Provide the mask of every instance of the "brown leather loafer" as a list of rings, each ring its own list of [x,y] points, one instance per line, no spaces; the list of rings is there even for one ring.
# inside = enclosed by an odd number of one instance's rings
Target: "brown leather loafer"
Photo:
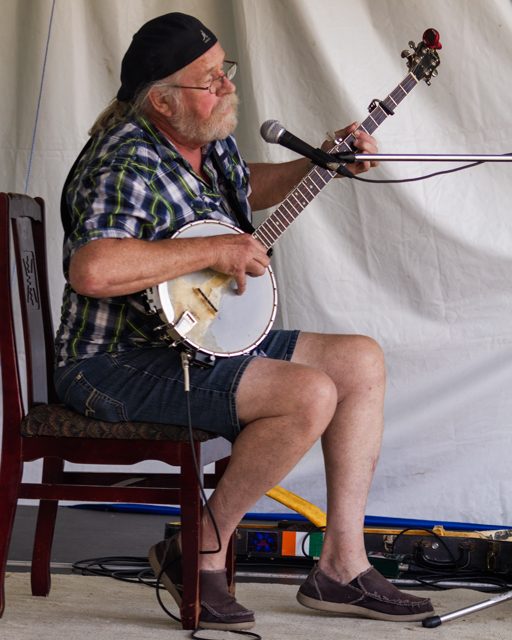
[[[216,571],[200,571],[200,586],[201,608],[199,619],[199,626],[206,629],[231,630],[246,630],[252,628],[255,623],[254,612],[247,609],[238,603],[233,595],[229,593],[227,582],[226,569]],[[174,536],[155,545],[150,549],[149,556],[150,563],[156,575],[160,577],[161,582],[173,597],[179,607],[182,603],[183,579],[182,556],[178,541],[178,533]]]
[[[149,561],[157,577],[160,577],[161,582],[173,597],[179,607],[182,601],[183,584],[182,575],[182,556],[178,541],[179,532],[168,539],[160,542],[152,547],[149,552]]]
[[[199,626],[206,629],[233,630],[246,630],[252,628],[255,623],[254,612],[247,609],[237,602],[235,597],[228,591],[226,569],[215,571],[200,571],[201,609],[199,620]]]
[[[315,565],[298,592],[297,599],[302,605],[313,609],[357,616],[387,621],[418,621],[432,615],[434,611],[431,602],[428,598],[421,598],[401,592],[372,567],[363,572],[348,584],[343,584],[333,579]]]

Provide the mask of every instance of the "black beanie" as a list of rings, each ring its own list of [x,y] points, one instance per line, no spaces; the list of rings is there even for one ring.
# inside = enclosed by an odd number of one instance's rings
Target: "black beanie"
[[[138,32],[134,35],[131,43],[123,59],[121,69],[121,87],[117,95],[118,100],[124,102],[130,101],[142,87],[150,83],[162,79],[183,68],[198,58],[211,48],[217,41],[217,37],[198,20],[191,16],[180,13],[170,13],[158,17],[144,24]]]

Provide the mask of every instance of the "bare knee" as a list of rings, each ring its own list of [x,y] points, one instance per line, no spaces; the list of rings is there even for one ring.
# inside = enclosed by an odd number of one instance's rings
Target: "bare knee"
[[[338,399],[337,389],[332,379],[327,375],[316,369],[309,367],[301,367],[291,403],[291,409],[296,416],[296,420],[302,424],[304,429],[308,430],[315,440],[320,437],[329,424],[336,410]]]
[[[370,337],[364,336],[354,336],[355,340],[355,351],[353,356],[355,372],[358,376],[370,382],[377,384],[385,382],[386,375],[384,355],[382,349],[378,343]]]
[[[377,342],[371,338],[360,335],[345,335],[304,333],[300,337],[292,361],[301,364],[309,365],[323,372],[333,381],[339,393],[340,400],[349,392],[355,388],[385,386],[385,369],[384,356],[382,350]]]
[[[240,424],[244,426],[260,419],[284,419],[284,424],[289,424],[292,431],[304,431],[319,429],[318,438],[323,432],[333,417],[337,404],[337,389],[332,379],[316,367],[304,364],[276,361],[264,358],[257,358],[251,362],[243,376],[237,394],[237,408]]]
[[[349,341],[344,340],[331,358],[329,374],[333,379],[338,390],[340,401],[347,393],[358,392],[369,392],[379,390],[384,391],[386,376],[384,354],[379,344],[371,338],[366,336],[355,335],[350,337]]]

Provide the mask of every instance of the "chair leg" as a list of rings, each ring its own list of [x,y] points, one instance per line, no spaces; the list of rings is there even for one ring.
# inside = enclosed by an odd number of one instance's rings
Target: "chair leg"
[[[199,488],[190,447],[187,443],[183,448],[180,477],[181,485],[180,498],[182,537],[183,589],[183,595],[181,607],[181,618],[183,630],[195,630],[198,625],[200,609],[199,572],[201,513],[201,504]],[[200,469],[200,447],[195,445]]]
[[[31,580],[32,595],[45,597],[49,595],[51,584],[51,575],[50,570],[51,554],[58,504],[58,500],[41,500],[39,505],[32,560]],[[48,458],[44,460],[42,482],[46,483],[57,482],[64,469],[64,461],[56,458]]]
[[[22,471],[22,464],[20,459],[15,459],[9,458],[4,452],[3,463],[0,472],[0,512],[1,516],[0,521],[0,618],[2,617],[5,607],[5,573],[17,504],[18,488],[21,481]]]

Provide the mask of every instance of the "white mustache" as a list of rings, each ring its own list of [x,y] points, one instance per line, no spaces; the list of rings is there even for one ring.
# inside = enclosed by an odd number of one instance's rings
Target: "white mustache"
[[[222,97],[220,102],[216,106],[213,111],[213,113],[217,113],[217,112],[225,110],[227,102],[236,114],[237,113],[239,104],[239,99],[237,93],[232,94],[228,94]]]

